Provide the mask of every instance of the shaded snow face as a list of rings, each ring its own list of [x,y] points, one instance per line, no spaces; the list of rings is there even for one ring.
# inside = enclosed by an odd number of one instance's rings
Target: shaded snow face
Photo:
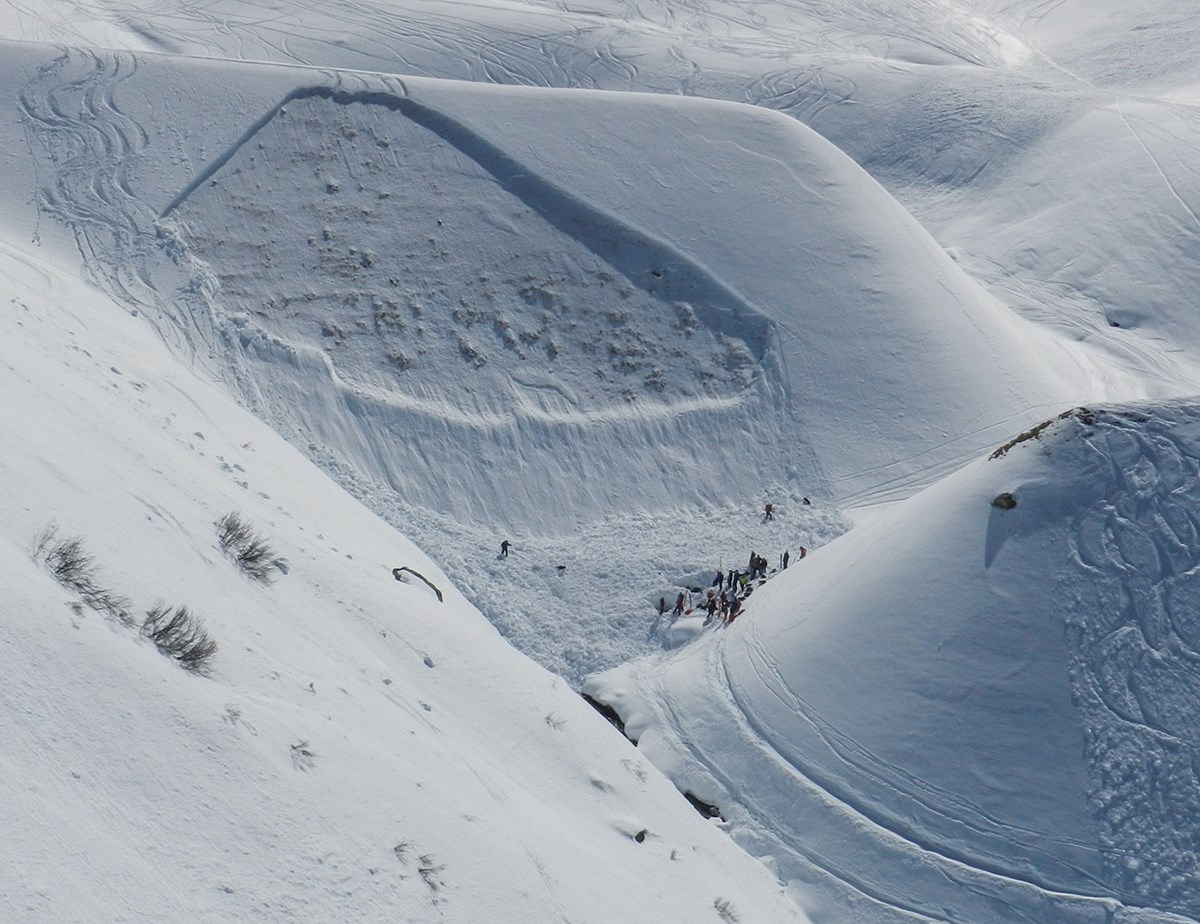
[[[766,325],[758,318],[738,318],[732,297],[685,258],[559,189],[521,173],[521,165],[470,132],[413,105],[337,101],[318,96],[293,100],[243,143],[236,154],[177,208],[189,241],[220,281],[223,306],[249,315],[270,337],[319,347],[338,376],[353,385],[390,390],[444,412],[481,416],[522,403],[552,417],[593,411],[646,398],[667,402],[703,398],[735,399],[755,380],[765,345]],[[287,189],[295,208],[282,216],[263,206]]]
[[[978,478],[1013,488],[1018,506],[1011,511],[989,510],[982,563],[995,603],[978,596],[977,611],[942,644],[971,651],[960,639],[971,638],[974,654],[955,678],[929,684],[950,691],[933,713],[965,717],[996,744],[1013,720],[1030,723],[979,772],[988,785],[962,791],[976,804],[988,805],[978,793],[1003,792],[1021,775],[1005,767],[1036,754],[1045,768],[1075,764],[1075,745],[1066,729],[1076,722],[1082,734],[1082,794],[1028,785],[1012,788],[992,816],[1020,818],[1020,806],[1045,801],[1044,819],[1083,794],[1096,829],[1064,823],[1047,836],[1064,835],[1051,854],[1032,863],[1044,880],[1073,890],[1070,880],[1087,868],[1081,858],[1090,833],[1100,862],[1097,879],[1125,904],[1200,917],[1200,603],[1200,405],[1180,403],[1073,411],[978,468]],[[1048,695],[1060,681],[1045,669],[1047,657],[1034,650],[1060,652],[1073,708],[1070,715]],[[966,749],[956,770],[972,774],[981,749]],[[1017,844],[1039,825],[1031,813],[1028,825],[1006,834]],[[971,714],[981,701],[991,703],[987,712]]]

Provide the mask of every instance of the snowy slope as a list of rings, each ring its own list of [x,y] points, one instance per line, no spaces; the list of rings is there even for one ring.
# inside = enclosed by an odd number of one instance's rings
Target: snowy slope
[[[10,73],[21,117],[13,126],[34,154],[41,234],[71,233],[94,282],[149,321],[178,352],[220,374],[251,407],[369,505],[457,570],[454,577],[518,645],[570,679],[660,645],[661,629],[644,624],[653,602],[766,542],[771,554],[824,541],[843,527],[829,500],[879,501],[904,495],[1052,407],[1092,392],[1090,360],[1019,319],[976,287],[888,195],[828,143],[780,115],[705,101],[491,88],[381,76],[16,46]],[[681,521],[711,541],[666,554],[645,528],[668,535]],[[189,136],[173,128],[173,107],[203,105],[210,130]],[[564,537],[579,530],[607,534],[608,546],[581,563]],[[492,552],[506,533],[516,537],[526,566],[497,571]],[[631,577],[613,590],[602,622],[592,618],[597,584],[614,572]],[[767,536],[752,511],[769,499],[789,515]],[[826,503],[811,514],[799,501],[810,494]],[[557,639],[564,620],[579,623],[570,640]]]
[[[72,53],[48,65],[20,91],[26,129],[47,153],[76,138],[92,146],[69,164],[43,163],[46,211],[75,228],[113,290],[184,342],[196,325],[225,341],[208,345],[254,406],[302,445],[316,443],[350,469],[396,490],[413,503],[501,525],[550,529],[640,507],[688,506],[753,496],[760,487],[797,493],[891,493],[969,456],[1040,404],[1054,406],[1085,384],[1065,353],[980,292],[888,196],[827,143],[781,117],[706,102],[475,88],[362,76],[285,72],[295,83],[278,96],[279,70],[192,68],[161,60]],[[209,114],[230,140],[178,180],[176,141],[161,142],[148,113],[162,112],[181,84],[210,97],[235,78],[262,100],[248,117],[245,92]],[[79,162],[115,179],[119,194],[97,201]],[[194,277],[179,295],[168,288],[184,263]],[[546,117],[560,130],[532,145]],[[703,461],[690,450],[707,441]]]
[[[684,786],[721,806],[751,849],[788,858],[787,877],[813,881],[839,907],[855,907],[857,920],[1100,920],[1200,915],[1200,884],[1194,852],[1197,818],[1195,702],[1200,676],[1193,637],[1200,412],[1193,403],[1076,410],[994,458],[981,460],[815,553],[756,592],[745,616],[671,658],[624,667],[591,681],[589,692],[617,705],[640,749]],[[1018,506],[1003,511],[988,502],[1010,491]]]
[[[1098,375],[1113,398],[1194,390],[1198,372],[1190,356],[1199,335],[1193,318],[1176,308],[1195,288],[1194,254],[1177,240],[1194,238],[1197,192],[1189,161],[1196,148],[1194,121],[1199,36],[1189,4],[1171,0],[1134,4],[1087,0],[981,0],[952,4],[914,0],[883,5],[843,0],[744,4],[729,2],[546,4],[365,2],[175,5],[141,1],[113,10],[44,4],[8,6],[3,34],[22,40],[80,42],[217,57],[462,78],[481,82],[635,90],[743,101],[782,111],[812,126],[863,165],[1004,301],[1036,321],[1066,330],[1108,358]],[[1120,215],[1121,233],[1110,232],[1112,215]]]
[[[422,552],[342,492],[267,428],[170,356],[148,327],[8,239],[0,247],[7,302],[0,316],[0,374],[6,399],[0,417],[0,477],[4,482],[0,578],[8,604],[0,624],[0,673],[5,677],[0,901],[12,921],[448,921],[720,919],[721,907],[755,920],[802,920],[771,875],[697,812],[564,682],[515,653]],[[30,557],[35,538],[53,521],[62,537],[81,536],[103,586],[123,597],[133,620],[157,601],[190,606],[219,646],[207,677],[187,673],[118,620],[89,608]],[[241,575],[218,548],[214,520],[234,510],[260,530],[286,564],[266,586]],[[444,591],[444,604],[421,582],[396,583],[389,570],[401,564],[420,570]]]
[[[6,366],[4,582],[23,612],[61,613],[63,622],[6,621],[13,743],[5,754],[6,902],[33,920],[158,919],[174,901],[195,919],[794,919],[772,876],[736,852],[568,691],[587,672],[700,635],[695,645],[596,679],[590,689],[621,706],[645,756],[725,811],[735,840],[777,872],[814,920],[1116,921],[1197,919],[1192,570],[1195,409],[1161,403],[1069,418],[996,460],[977,462],[825,548],[754,593],[749,613],[726,632],[651,617],[654,602],[759,552],[825,544],[847,528],[841,507],[903,498],[1030,423],[1073,402],[1187,395],[1197,388],[1195,107],[1197,32],[1188,4],[1091,2],[552,4],[135,4],[111,7],[12,3],[1,6],[0,147]],[[189,677],[123,628],[85,609],[30,562],[28,545],[50,519],[85,537],[114,586],[143,610],[160,597],[195,606],[223,646],[211,678]],[[289,564],[270,589],[246,583],[215,549],[212,522],[234,506],[265,526]],[[276,437],[201,381],[212,375],[371,510],[358,508]],[[468,86],[400,75],[709,97],[695,100]],[[387,573],[404,560],[446,589],[446,605]],[[512,655],[458,591],[513,642],[566,679],[546,675]],[[1018,493],[1015,511],[986,506],[1000,489]],[[392,622],[398,600],[415,635]]]
[[[891,200],[838,152],[787,120],[709,103],[425,86],[407,81],[404,102],[389,94],[295,99],[167,210],[180,235],[219,280],[218,305],[246,315],[241,338],[267,337],[290,355],[317,356],[353,399],[331,393],[310,413],[314,375],[303,360],[294,395],[262,395],[262,380],[283,380],[273,355],[268,370],[245,370],[272,420],[295,421],[299,439],[324,444],[358,471],[385,482],[413,502],[502,525],[550,529],[633,508],[664,509],[753,496],[763,485],[841,495],[887,491],[950,465],[1038,405],[1081,388],[1068,356],[979,292]],[[534,146],[538,122],[549,118],[564,130]],[[354,446],[362,429],[370,429],[375,446]],[[638,144],[654,130],[656,145]]]

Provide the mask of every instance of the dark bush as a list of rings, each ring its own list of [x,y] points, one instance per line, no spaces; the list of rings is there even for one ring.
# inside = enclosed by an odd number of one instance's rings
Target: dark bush
[[[141,628],[141,634],[154,643],[161,653],[176,660],[185,669],[198,673],[206,673],[219,646],[207,633],[201,620],[184,605],[172,608],[160,602],[147,612]]]
[[[445,869],[444,865],[436,863],[431,855],[420,855],[418,863],[418,872],[431,892],[435,897],[435,904],[437,895],[444,887],[444,883],[441,878],[441,874]]]
[[[263,583],[271,583],[277,563],[277,554],[268,541],[248,524],[234,511],[222,517],[216,524],[218,539],[222,549],[241,571],[253,579]]]
[[[45,566],[56,580],[63,586],[79,594],[85,605],[94,610],[105,613],[128,625],[133,624],[128,612],[131,607],[130,600],[104,586],[100,581],[99,570],[93,558],[86,550],[81,537],[65,537],[60,534],[56,524],[50,523],[35,539],[33,553],[34,559]]]

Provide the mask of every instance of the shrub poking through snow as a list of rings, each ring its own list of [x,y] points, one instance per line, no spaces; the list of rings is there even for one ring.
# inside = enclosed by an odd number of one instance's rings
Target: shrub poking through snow
[[[418,863],[418,872],[435,899],[444,887],[444,883],[441,878],[441,874],[445,869],[444,865],[436,863],[431,855],[420,855]]]
[[[33,556],[36,561],[44,565],[61,585],[79,594],[85,605],[94,610],[105,613],[128,625],[133,622],[127,613],[131,606],[129,599],[104,586],[99,579],[99,569],[93,558],[86,550],[81,537],[65,537],[60,534],[56,524],[50,523],[34,540]]]
[[[251,578],[263,583],[270,583],[277,563],[276,553],[267,540],[242,519],[236,512],[230,512],[216,522],[219,545],[242,572]]]
[[[1073,417],[1077,418],[1087,426],[1093,425],[1097,418],[1096,412],[1086,407],[1081,406],[1069,409],[1050,419],[1042,422],[1021,433],[997,449],[989,456],[989,460],[995,460],[1001,458],[1013,447],[1023,442],[1034,439],[1040,440],[1042,432],[1057,422]]]
[[[39,534],[34,543],[34,558],[45,565],[58,582],[64,586],[81,592],[94,586],[97,570],[93,558],[84,550],[82,537],[61,537],[56,524],[51,523]]]
[[[300,771],[306,771],[314,766],[314,761],[315,753],[311,748],[308,740],[303,740],[294,744],[290,747],[293,766]]]
[[[740,919],[736,910],[729,900],[722,898],[718,898],[714,900],[714,907],[721,919],[728,924],[736,924]]]
[[[140,633],[154,643],[161,653],[176,660],[183,668],[196,673],[205,673],[209,667],[218,647],[217,643],[209,636],[201,620],[184,605],[172,608],[160,602],[147,612]]]

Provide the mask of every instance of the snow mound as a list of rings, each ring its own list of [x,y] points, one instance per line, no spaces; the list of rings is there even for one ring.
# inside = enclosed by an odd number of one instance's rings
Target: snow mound
[[[628,666],[589,681],[588,693],[617,707],[642,750],[686,788],[723,807],[751,849],[789,857],[789,873],[862,910],[861,920],[900,920],[906,913],[997,923],[1024,916],[1091,922],[1112,913],[1200,916],[1200,882],[1195,845],[1200,834],[1199,734],[1200,667],[1196,607],[1200,495],[1200,405],[1179,403],[1075,410],[1049,422],[820,550],[755,593],[746,615],[665,661]],[[1011,510],[990,503],[1005,492],[1017,501]]]

